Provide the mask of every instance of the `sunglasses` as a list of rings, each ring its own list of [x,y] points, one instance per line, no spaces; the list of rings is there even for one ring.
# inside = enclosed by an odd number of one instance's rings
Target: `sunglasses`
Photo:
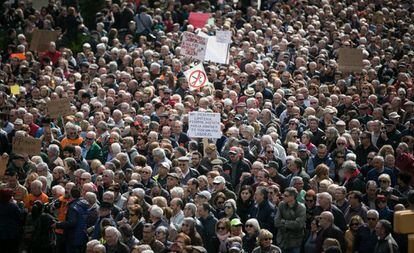
[[[227,228],[223,227],[217,227],[217,230],[225,230]]]
[[[246,224],[245,227],[252,227],[254,226],[250,224]]]
[[[357,223],[351,223],[351,226],[359,226],[359,224]]]

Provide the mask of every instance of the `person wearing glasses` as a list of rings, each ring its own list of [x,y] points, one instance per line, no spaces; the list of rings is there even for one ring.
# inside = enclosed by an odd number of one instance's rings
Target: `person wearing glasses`
[[[306,221],[306,207],[302,204],[297,201],[298,192],[296,188],[288,187],[285,191],[283,195],[283,201],[279,204],[279,208],[274,222],[275,226],[278,231],[276,240],[278,245],[282,248],[283,252],[290,253],[299,253],[301,248],[300,246],[304,238],[305,225]]]
[[[345,233],[345,239],[347,243],[346,253],[353,253],[354,251],[353,252],[355,237],[356,236],[359,226],[361,226],[364,222],[360,215],[354,215],[350,220],[349,224],[349,228]]]
[[[218,220],[218,221],[215,226],[215,235],[207,240],[205,241],[209,244],[211,244],[211,246],[207,248],[208,252],[215,253],[226,253],[227,251],[227,239],[230,238],[230,230],[231,226],[230,224],[230,220],[226,218],[225,218]]]
[[[245,229],[246,233],[245,235],[242,239],[243,250],[248,253],[253,251],[256,246],[257,237],[258,237],[260,229],[260,226],[258,220],[254,218],[247,220],[245,224]]]
[[[355,154],[357,155],[357,162],[359,166],[362,166],[366,164],[368,155],[371,152],[378,152],[378,148],[376,147],[372,144],[372,140],[371,133],[367,131],[365,131],[360,134],[360,139],[361,143],[357,146],[355,150]]]
[[[354,236],[354,247],[353,247],[355,252],[374,252],[375,246],[378,240],[378,238],[375,231],[375,228],[379,219],[379,214],[377,210],[373,209],[372,209],[367,212],[367,222],[360,225],[357,230]]]
[[[269,231],[265,229],[261,229],[258,236],[257,241],[257,243],[259,246],[255,248],[252,252],[253,253],[280,253],[282,252],[280,248],[272,244],[273,234]]]

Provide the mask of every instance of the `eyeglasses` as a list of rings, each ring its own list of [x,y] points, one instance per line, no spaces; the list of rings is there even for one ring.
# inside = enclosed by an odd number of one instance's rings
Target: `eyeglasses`
[[[217,230],[225,230],[227,228],[223,227],[217,227]]]
[[[93,138],[86,137],[86,140],[91,141],[93,141],[95,139]]]

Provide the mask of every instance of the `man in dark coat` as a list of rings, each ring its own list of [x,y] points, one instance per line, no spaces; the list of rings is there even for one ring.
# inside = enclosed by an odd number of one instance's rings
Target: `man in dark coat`
[[[249,216],[251,218],[256,218],[258,221],[261,228],[266,229],[272,232],[274,229],[273,223],[276,210],[275,209],[274,205],[269,202],[268,197],[268,191],[265,187],[261,187],[259,186],[256,190],[254,197],[255,201],[255,205],[253,206]]]
[[[319,225],[321,228],[320,232],[318,234],[316,241],[316,251],[314,252],[321,252],[323,251],[322,246],[326,238],[332,238],[338,240],[339,243],[343,253],[346,249],[346,242],[344,237],[344,233],[338,227],[333,224],[334,220],[334,216],[331,212],[327,211],[323,211],[320,216]]]

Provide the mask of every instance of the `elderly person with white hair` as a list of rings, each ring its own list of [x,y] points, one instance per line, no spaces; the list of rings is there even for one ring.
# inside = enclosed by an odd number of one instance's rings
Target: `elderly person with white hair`
[[[105,229],[104,234],[105,243],[104,245],[106,249],[106,252],[128,253],[129,253],[129,249],[128,248],[122,241],[122,236],[120,232],[117,228],[113,226],[110,226]]]

